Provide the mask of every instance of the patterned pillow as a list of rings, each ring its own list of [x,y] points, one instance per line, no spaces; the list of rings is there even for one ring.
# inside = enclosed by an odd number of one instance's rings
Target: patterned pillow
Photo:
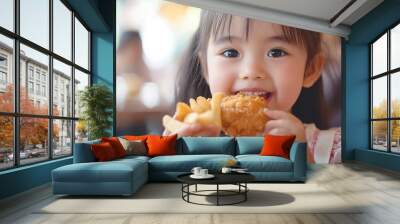
[[[147,154],[147,150],[144,141],[140,140],[128,140],[123,138],[119,138],[120,141],[122,145],[126,152],[126,155],[135,155],[146,156]]]

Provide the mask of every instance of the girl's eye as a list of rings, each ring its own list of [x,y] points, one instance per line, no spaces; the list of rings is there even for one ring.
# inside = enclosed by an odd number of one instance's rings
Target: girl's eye
[[[272,50],[268,51],[267,56],[270,57],[276,58],[277,57],[282,57],[287,55],[287,52],[283,51],[285,50],[278,49],[270,49]]]
[[[231,49],[227,49],[229,50],[225,50],[222,54],[226,57],[232,58],[233,57],[237,57],[239,56],[239,52],[237,50]]]

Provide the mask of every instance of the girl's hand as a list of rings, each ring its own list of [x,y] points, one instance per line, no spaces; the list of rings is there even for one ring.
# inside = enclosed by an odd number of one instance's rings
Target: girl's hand
[[[190,124],[184,123],[184,126],[175,132],[171,132],[165,129],[165,130],[162,135],[169,135],[178,134],[178,137],[189,136],[220,136],[221,130],[221,128],[215,125],[208,125],[194,124]],[[176,115],[174,115],[173,119],[176,119]]]
[[[305,134],[305,129],[303,124],[301,120],[300,120],[295,116],[288,112],[276,110],[267,109],[263,112],[271,119],[266,124],[264,130],[264,134],[283,135],[296,135],[296,141],[304,142],[306,141]]]
[[[215,125],[210,125],[192,124],[185,124],[185,126],[177,131],[176,133],[171,133],[174,134],[178,134],[179,137],[186,136],[219,136],[221,132],[221,128]]]

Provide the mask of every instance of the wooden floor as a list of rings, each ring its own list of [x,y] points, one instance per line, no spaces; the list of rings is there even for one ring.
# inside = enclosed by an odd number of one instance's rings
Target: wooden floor
[[[351,214],[233,214],[113,214],[41,214],[33,213],[36,209],[54,200],[49,185],[43,186],[2,201],[0,201],[0,223],[26,223],[30,224],[71,223],[84,223],[127,224],[131,223],[146,224],[155,224],[159,223],[166,224],[194,223],[205,224],[209,223],[214,224],[226,223],[231,224],[244,223],[249,224],[258,223],[302,223],[306,224],[321,223],[359,223],[400,224],[400,174],[391,172],[357,163],[347,163],[338,165],[319,165],[311,167],[308,176],[308,182],[319,184],[347,201],[362,201],[368,205],[363,209],[361,213]]]

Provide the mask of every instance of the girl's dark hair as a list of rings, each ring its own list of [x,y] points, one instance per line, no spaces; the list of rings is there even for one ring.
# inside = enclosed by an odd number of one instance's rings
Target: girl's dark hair
[[[175,90],[175,98],[176,102],[183,102],[188,103],[190,98],[195,98],[198,96],[211,97],[210,88],[204,76],[207,75],[207,68],[206,63],[201,63],[207,61],[206,54],[208,44],[210,37],[215,38],[227,31],[230,38],[230,31],[233,15],[207,10],[202,10],[199,26],[192,39],[188,49],[184,55],[179,70]],[[289,42],[304,47],[307,52],[307,59],[306,66],[308,66],[315,56],[321,52],[321,37],[320,33],[281,25],[284,38]],[[309,114],[309,105],[312,99],[307,105],[295,103],[293,112],[297,115]],[[319,80],[306,92],[310,92],[315,99],[314,93],[321,91],[321,81]],[[245,31],[246,38],[248,38],[249,28],[251,19],[245,18],[246,27]],[[327,118],[316,118],[314,113],[314,119],[312,121],[307,118],[304,122],[320,121]],[[314,103],[313,109],[320,107]],[[316,110],[311,111],[316,112]]]

